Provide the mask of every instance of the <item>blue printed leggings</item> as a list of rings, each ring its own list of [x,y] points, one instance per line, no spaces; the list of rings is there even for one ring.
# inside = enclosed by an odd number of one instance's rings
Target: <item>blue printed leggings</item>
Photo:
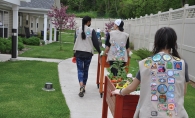
[[[76,57],[76,61],[78,73],[78,78],[79,82],[83,82],[83,85],[86,85],[88,77],[88,72],[92,57]]]

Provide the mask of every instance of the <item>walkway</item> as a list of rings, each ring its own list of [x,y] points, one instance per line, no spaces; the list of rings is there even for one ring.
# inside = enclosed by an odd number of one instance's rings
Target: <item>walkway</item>
[[[102,110],[102,102],[103,98],[100,98],[99,90],[97,88],[96,81],[97,61],[97,55],[94,55],[89,69],[89,78],[87,84],[85,96],[82,98],[81,99],[78,95],[79,91],[79,85],[77,77],[77,73],[76,64],[72,63],[71,60],[71,59],[62,60],[54,59],[47,59],[33,58],[19,57],[16,59],[21,60],[33,60],[50,62],[54,62],[59,63],[58,68],[60,83],[62,89],[62,93],[64,94],[67,104],[71,112],[71,118],[101,118]],[[10,59],[11,57],[10,55],[4,54],[0,54],[0,61],[6,61]],[[110,112],[108,112],[108,118],[112,118],[112,116]]]

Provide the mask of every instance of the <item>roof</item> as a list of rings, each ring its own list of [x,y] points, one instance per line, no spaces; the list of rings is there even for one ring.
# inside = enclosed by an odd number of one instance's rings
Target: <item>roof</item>
[[[54,6],[55,0],[31,0],[31,2],[27,2],[21,1],[20,6],[20,7],[33,8],[49,9],[52,7],[53,4]]]

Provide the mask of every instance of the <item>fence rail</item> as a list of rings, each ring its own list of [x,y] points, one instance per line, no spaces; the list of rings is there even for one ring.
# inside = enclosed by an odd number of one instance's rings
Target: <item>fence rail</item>
[[[133,18],[124,20],[124,24],[125,24],[124,28],[125,32],[129,33],[130,37],[130,41],[133,42],[135,50],[139,49],[140,48],[146,48],[150,50],[152,50],[153,46],[154,38],[156,32],[159,28],[167,26],[171,27],[175,30],[177,34],[178,40],[177,39],[179,49],[178,51],[182,58],[186,60],[188,64],[188,69],[190,77],[191,80],[195,82],[195,71],[194,73],[195,67],[195,5],[190,7],[187,3],[183,8],[177,9],[176,10],[170,9],[169,11],[165,12],[158,12],[158,14],[154,14],[146,15],[143,17],[132,19]],[[92,23],[91,27],[95,29],[99,28],[103,31],[105,28],[105,23],[109,22],[109,19],[96,19],[92,19]],[[77,18],[76,21],[78,26],[81,26],[82,20],[81,18]],[[112,21],[116,20],[114,19],[110,19]]]

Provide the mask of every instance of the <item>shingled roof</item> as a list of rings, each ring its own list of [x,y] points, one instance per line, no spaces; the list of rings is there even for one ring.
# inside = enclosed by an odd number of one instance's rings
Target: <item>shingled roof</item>
[[[54,5],[55,0],[31,0],[31,2],[27,2],[21,1],[21,3],[20,7],[35,8],[49,9],[53,6],[51,5]]]

